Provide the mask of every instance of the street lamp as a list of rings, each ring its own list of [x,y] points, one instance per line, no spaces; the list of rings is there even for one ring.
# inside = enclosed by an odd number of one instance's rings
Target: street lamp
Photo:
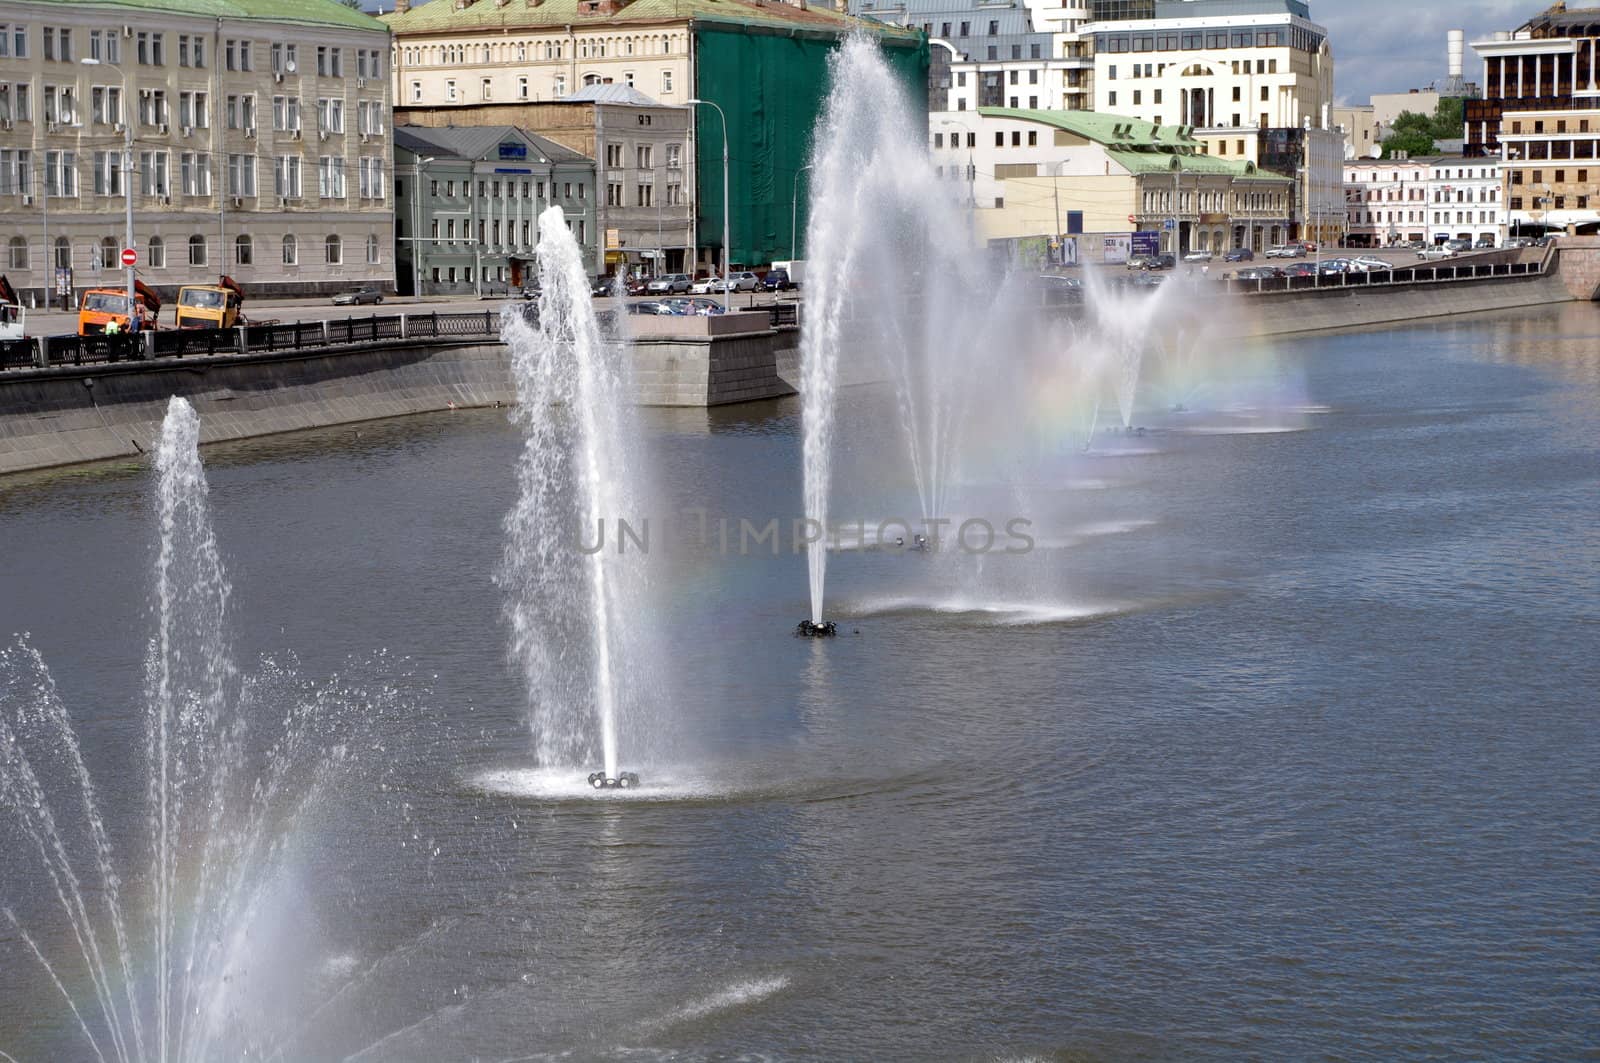
[[[792,200],[791,227],[791,259],[797,258],[797,218],[798,186],[800,175],[812,168],[813,164],[807,163],[796,172],[794,180]]]
[[[133,174],[133,147],[134,141],[130,111],[132,102],[129,98],[125,73],[119,68],[113,67],[122,83],[121,103],[124,113],[125,150],[123,163],[126,211],[125,248],[135,249],[134,239],[132,178]],[[128,264],[126,282],[130,331],[138,329],[138,316],[136,311],[135,266]],[[105,65],[100,59],[86,57],[79,60],[82,65],[91,66]]]
[[[720,106],[713,102],[696,98],[687,101],[689,105],[709,105],[716,109],[722,122],[723,140],[722,160],[723,164],[723,191],[724,219],[722,272],[723,276],[723,302],[725,311],[730,310],[729,279],[730,215],[729,188],[729,152],[728,129],[725,114]]]
[[[413,297],[418,299],[422,298],[422,266],[420,260],[422,241],[420,225],[420,202],[422,197],[423,181],[423,167],[435,161],[437,157],[424,157],[416,156],[413,167],[414,191],[412,209],[413,220],[412,247],[413,283]]]

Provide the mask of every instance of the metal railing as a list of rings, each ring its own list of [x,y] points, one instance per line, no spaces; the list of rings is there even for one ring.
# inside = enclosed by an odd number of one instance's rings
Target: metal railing
[[[1225,280],[1228,291],[1249,295],[1314,290],[1372,287],[1387,287],[1442,283],[1499,277],[1529,276],[1544,273],[1548,262],[1477,265],[1425,266],[1407,266],[1361,273],[1341,273],[1322,275],[1273,277],[1242,280],[1230,277]]]
[[[225,354],[264,354],[317,349],[352,348],[414,339],[447,340],[475,337],[498,337],[502,326],[499,309],[478,312],[395,315],[250,325],[224,329],[167,329],[139,334],[35,337],[0,342],[0,370],[72,365],[103,364],[157,358],[181,358]]]

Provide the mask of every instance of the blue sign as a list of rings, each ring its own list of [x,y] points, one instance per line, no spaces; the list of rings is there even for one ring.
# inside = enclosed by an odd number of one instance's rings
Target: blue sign
[[[1135,255],[1156,255],[1160,253],[1160,233],[1153,231],[1137,231],[1132,234],[1131,252]]]
[[[504,167],[496,167],[492,172],[499,174],[521,174],[525,175],[532,174],[533,170],[526,168]]]
[[[1163,224],[1165,229],[1169,231],[1176,229],[1176,222],[1172,219],[1166,219]]]
[[[508,141],[498,144],[498,155],[500,159],[505,160],[509,159],[516,160],[526,159],[527,147],[524,143],[513,141]]]

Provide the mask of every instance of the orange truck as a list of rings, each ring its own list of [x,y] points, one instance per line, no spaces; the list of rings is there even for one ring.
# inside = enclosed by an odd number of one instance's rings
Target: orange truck
[[[122,287],[91,288],[84,292],[80,306],[78,335],[102,335],[114,321],[119,332],[127,333],[130,329],[130,316],[126,289]],[[154,291],[142,282],[135,280],[135,311],[138,316],[138,330],[157,329],[161,301]]]

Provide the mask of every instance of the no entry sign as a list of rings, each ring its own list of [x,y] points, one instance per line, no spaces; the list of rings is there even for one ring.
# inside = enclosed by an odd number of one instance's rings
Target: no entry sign
[[[136,265],[138,257],[136,249],[132,248],[124,248],[121,253],[121,262],[124,267],[132,267]]]

